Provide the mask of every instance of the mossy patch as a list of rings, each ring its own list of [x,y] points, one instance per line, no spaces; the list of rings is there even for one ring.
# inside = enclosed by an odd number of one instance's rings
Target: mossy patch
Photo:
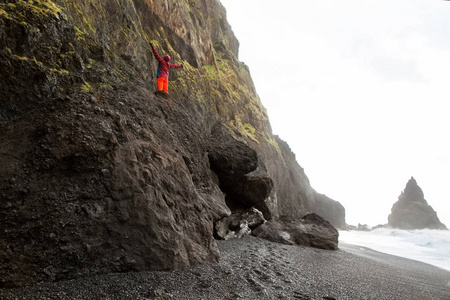
[[[81,85],[80,90],[83,92],[89,92],[93,90],[92,86],[89,84],[91,83],[85,82]]]
[[[266,135],[265,138],[266,142],[275,148],[277,152],[281,153],[281,150],[278,143],[273,137],[274,136],[270,136]]]
[[[0,17],[7,18],[14,21],[23,24],[34,23],[37,19],[50,17],[59,18],[62,10],[60,6],[49,0],[18,0],[13,3],[0,3]]]
[[[172,62],[184,64],[184,68],[171,72],[169,89],[174,97],[181,97],[196,101],[195,105],[201,110],[213,115],[221,122],[226,123],[237,133],[247,140],[259,143],[267,141],[272,145],[276,146],[275,142],[271,140],[267,114],[256,93],[248,68],[225,46],[229,44],[226,36],[217,37],[207,57],[208,65],[202,64],[202,53],[192,54],[199,49],[185,43],[167,27],[149,23],[142,24],[132,1],[114,1],[108,4],[99,0],[70,1],[66,0],[33,0],[27,1],[19,0],[14,3],[0,4],[0,17],[11,18],[18,22],[32,22],[33,18],[42,18],[27,28],[37,28],[43,31],[46,24],[68,18],[73,27],[72,38],[63,50],[54,47],[40,53],[35,60],[31,55],[16,54],[15,60],[35,64],[54,77],[74,76],[77,83],[71,88],[86,91],[93,91],[136,80],[148,79],[154,76],[155,72],[139,66],[148,55],[141,52],[151,40],[161,54],[169,54],[172,58]],[[214,16],[207,20],[197,8],[202,5],[196,0],[185,2],[187,13],[194,14],[193,25],[205,28],[206,22],[219,22]],[[121,10],[121,16],[110,13]],[[191,54],[190,58],[184,57],[187,53]],[[107,40],[104,33],[108,34]]]
[[[9,15],[4,9],[0,8],[0,18],[3,18],[10,19],[10,16]]]
[[[12,56],[16,59],[19,60],[23,61],[27,61],[30,59],[27,57],[21,56],[13,54]]]
[[[239,116],[237,115],[234,119],[229,122],[230,127],[234,129],[235,129],[239,132],[245,137],[249,138],[254,141],[254,142],[259,143],[258,139],[256,135],[256,130],[251,124],[247,123],[243,123]]]
[[[218,119],[225,119],[224,124],[233,132],[239,133],[243,137],[257,143],[268,140],[275,147],[279,146],[267,136],[271,136],[267,114],[257,95],[248,69],[244,64],[239,62],[236,58],[230,51],[225,49],[220,52],[215,49],[216,65],[204,65],[197,69],[193,67],[188,63],[183,61],[185,68],[181,71],[177,71],[175,76],[176,78],[171,84],[178,94],[188,94],[190,98],[197,100],[206,109],[216,114]]]

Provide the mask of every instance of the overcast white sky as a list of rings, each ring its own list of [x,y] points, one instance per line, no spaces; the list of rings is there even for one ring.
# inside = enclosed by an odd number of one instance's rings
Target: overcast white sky
[[[439,219],[450,228],[450,1],[436,0],[280,0],[275,2],[267,0],[220,0],[227,10],[228,20],[240,42],[240,60],[248,65],[263,105],[267,108],[273,132],[288,142],[315,189],[340,202],[346,209],[346,219],[349,224],[365,223],[370,225],[385,224],[392,206],[412,175],[425,193],[425,198],[438,214]]]

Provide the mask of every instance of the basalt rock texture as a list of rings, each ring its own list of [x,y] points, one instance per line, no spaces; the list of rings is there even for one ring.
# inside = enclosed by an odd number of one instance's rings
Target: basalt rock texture
[[[208,155],[212,172],[217,176],[218,184],[226,196],[227,206],[234,210],[241,209],[248,209],[252,207],[259,206],[268,210],[264,201],[269,195],[273,187],[273,180],[266,174],[257,172],[258,164],[258,156],[256,151],[243,142],[235,139],[230,135],[225,127],[220,125],[213,128],[208,150]]]
[[[273,136],[267,114],[256,93],[248,68],[238,60],[238,43],[226,19],[225,10],[218,0],[167,0],[163,2],[150,0],[37,0],[33,1],[5,0],[0,3],[0,218],[2,230],[0,242],[0,287],[24,285],[38,281],[67,279],[96,274],[140,270],[166,270],[218,261],[219,253],[213,235],[214,223],[229,215],[232,210],[258,208],[267,220],[285,215],[295,218],[314,212],[342,221],[342,214],[336,217],[329,211],[334,209],[312,189],[306,176],[286,143]],[[149,49],[148,42],[153,43],[161,54],[170,54],[172,62],[183,64],[184,68],[171,71],[168,97],[154,93],[157,63]]]
[[[388,218],[388,226],[401,229],[438,229],[445,230],[448,228],[438,219],[437,214],[424,198],[424,194],[422,190],[418,185],[416,180],[412,177],[411,177],[404,190],[399,197],[397,202],[392,206],[391,213]]]
[[[1,190],[2,204],[1,219],[5,234],[2,238],[2,284],[29,282],[35,280],[69,278],[76,276],[108,272],[153,269],[171,269],[218,260],[219,254],[212,236],[213,222],[229,214],[222,192],[210,179],[210,169],[204,146],[191,139],[192,135],[208,139],[200,123],[195,123],[182,107],[162,98],[157,98],[146,89],[124,90],[103,93],[95,98],[88,94],[75,94],[65,100],[50,100],[41,108],[28,113],[26,117],[2,125],[3,137],[0,142],[2,151]]]

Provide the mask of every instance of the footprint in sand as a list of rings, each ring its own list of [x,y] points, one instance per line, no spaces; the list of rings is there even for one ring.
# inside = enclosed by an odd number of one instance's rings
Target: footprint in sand
[[[306,300],[310,300],[313,299],[309,296],[299,292],[294,292],[293,298],[294,297],[296,299]]]
[[[271,282],[274,280],[271,277],[267,272],[257,269],[252,271],[257,275],[258,279],[259,279],[265,282]]]
[[[260,276],[264,273],[263,272],[257,269],[253,270],[253,271],[256,275]]]
[[[249,274],[248,274],[246,279],[249,284],[251,285],[252,289],[256,291],[260,291],[263,290],[263,286],[258,282]]]
[[[285,275],[280,271],[276,271],[275,273],[277,276],[284,277]]]

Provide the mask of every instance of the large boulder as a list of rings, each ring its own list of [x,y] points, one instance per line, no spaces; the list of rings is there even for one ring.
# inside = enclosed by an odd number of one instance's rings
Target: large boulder
[[[305,216],[301,219],[285,218],[271,220],[260,226],[252,232],[252,235],[269,240],[269,241],[292,245],[298,245],[330,250],[338,250],[338,240],[339,232],[328,222],[315,213],[312,213]]]
[[[399,197],[397,202],[392,206],[391,213],[388,217],[388,225],[394,228],[405,229],[441,229],[445,230],[448,228],[438,219],[437,214],[424,198],[424,194],[422,190],[418,185],[415,179],[411,177],[404,190]]]
[[[269,195],[273,187],[273,181],[271,177],[264,173],[258,172],[258,157],[256,151],[243,142],[232,137],[228,129],[223,126],[219,125],[213,128],[209,144],[208,153],[211,169],[217,177],[218,184],[226,196],[227,205],[233,210],[248,209],[256,206],[265,208],[265,200]]]

